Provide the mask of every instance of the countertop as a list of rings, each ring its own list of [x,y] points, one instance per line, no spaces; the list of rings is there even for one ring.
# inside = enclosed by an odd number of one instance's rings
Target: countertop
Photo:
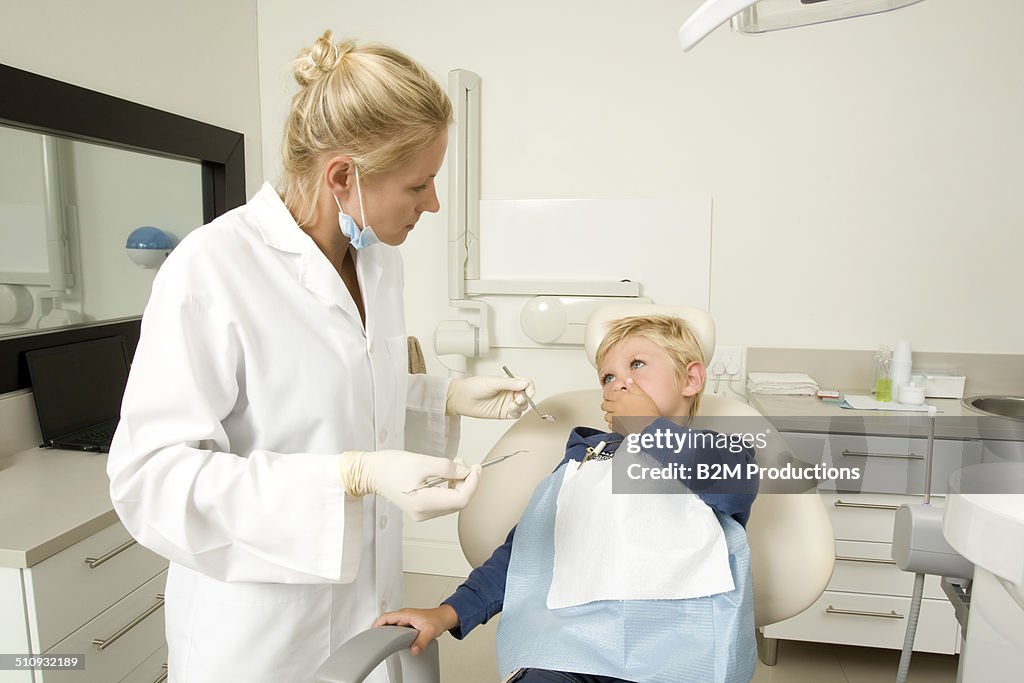
[[[0,567],[15,568],[30,567],[118,521],[109,496],[109,482],[106,472],[106,455],[62,450],[33,448],[0,460]]]
[[[839,407],[838,403],[825,402],[813,396],[797,396],[748,393],[747,397],[751,405],[768,418],[779,431],[856,434],[907,437],[928,437],[928,416],[922,412],[852,410]],[[937,407],[940,411],[936,418],[935,433],[937,438],[1024,441],[1024,421],[982,415],[963,406],[959,399],[940,399],[928,398],[926,403]],[[868,395],[868,390],[849,390],[843,393]]]

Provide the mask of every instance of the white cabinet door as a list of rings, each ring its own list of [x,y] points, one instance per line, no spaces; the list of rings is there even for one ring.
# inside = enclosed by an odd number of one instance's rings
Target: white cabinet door
[[[167,560],[138,545],[120,523],[116,523],[25,570],[25,588],[29,609],[29,623],[33,652],[45,652],[60,640],[132,591],[167,568]]]
[[[895,649],[900,649],[903,643],[911,598],[838,592],[826,590],[814,605],[795,617],[765,628],[765,637],[802,640]],[[915,651],[952,654],[956,646],[958,628],[952,607],[947,600],[923,599],[914,646]]]
[[[22,580],[22,570],[14,568],[0,568],[0,652],[7,654],[27,654],[31,652],[28,636],[25,626],[26,614],[23,596]],[[32,674],[28,671],[0,671],[0,683],[32,683]]]
[[[141,664],[119,683],[164,683],[167,679],[168,675],[167,668],[167,647],[163,646]]]
[[[877,594],[910,597],[913,589],[914,574],[900,570],[892,559],[892,544],[856,541],[836,540],[836,563],[828,588],[835,591]],[[923,597],[944,600],[945,596],[940,586],[940,580],[938,576],[927,575],[925,581]]]
[[[149,581],[56,645],[46,654],[85,654],[86,664],[85,671],[46,671],[41,683],[108,683],[119,681],[164,644],[165,640],[164,630],[163,595],[166,576],[166,570]]]
[[[821,483],[820,490],[831,490],[912,495],[924,495],[925,459],[927,451],[927,439],[862,435],[829,434],[826,454],[828,463],[838,468],[858,468],[862,474],[859,480],[826,481]],[[946,490],[946,484],[951,474],[964,466],[981,462],[981,442],[944,439],[935,439],[933,445],[933,465],[931,493],[942,495]]]

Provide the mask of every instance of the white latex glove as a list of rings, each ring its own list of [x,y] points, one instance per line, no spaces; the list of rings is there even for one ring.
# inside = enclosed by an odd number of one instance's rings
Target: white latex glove
[[[527,407],[527,403],[524,393],[532,397],[535,390],[532,380],[524,378],[490,377],[471,377],[451,380],[448,390],[446,404],[446,414],[491,419],[515,419],[521,416]]]
[[[352,451],[342,453],[339,460],[339,472],[342,484],[348,494],[358,497],[372,493],[382,496],[398,506],[415,521],[422,521],[460,510],[468,504],[478,484],[481,469],[479,465],[468,467],[461,461],[398,450],[383,450],[374,452]],[[451,486],[440,485],[407,493],[426,481],[437,477],[455,480]]]

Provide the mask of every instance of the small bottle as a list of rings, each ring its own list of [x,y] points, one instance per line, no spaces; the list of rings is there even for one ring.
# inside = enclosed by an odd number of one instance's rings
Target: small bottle
[[[892,401],[891,353],[887,345],[881,345],[876,356],[876,366],[875,397],[877,401],[884,402]]]

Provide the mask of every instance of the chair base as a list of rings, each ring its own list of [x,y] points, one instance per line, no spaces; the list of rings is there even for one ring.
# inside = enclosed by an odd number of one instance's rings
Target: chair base
[[[778,639],[764,637],[761,629],[756,629],[755,632],[757,651],[759,660],[766,666],[775,666],[777,662],[778,652]]]

